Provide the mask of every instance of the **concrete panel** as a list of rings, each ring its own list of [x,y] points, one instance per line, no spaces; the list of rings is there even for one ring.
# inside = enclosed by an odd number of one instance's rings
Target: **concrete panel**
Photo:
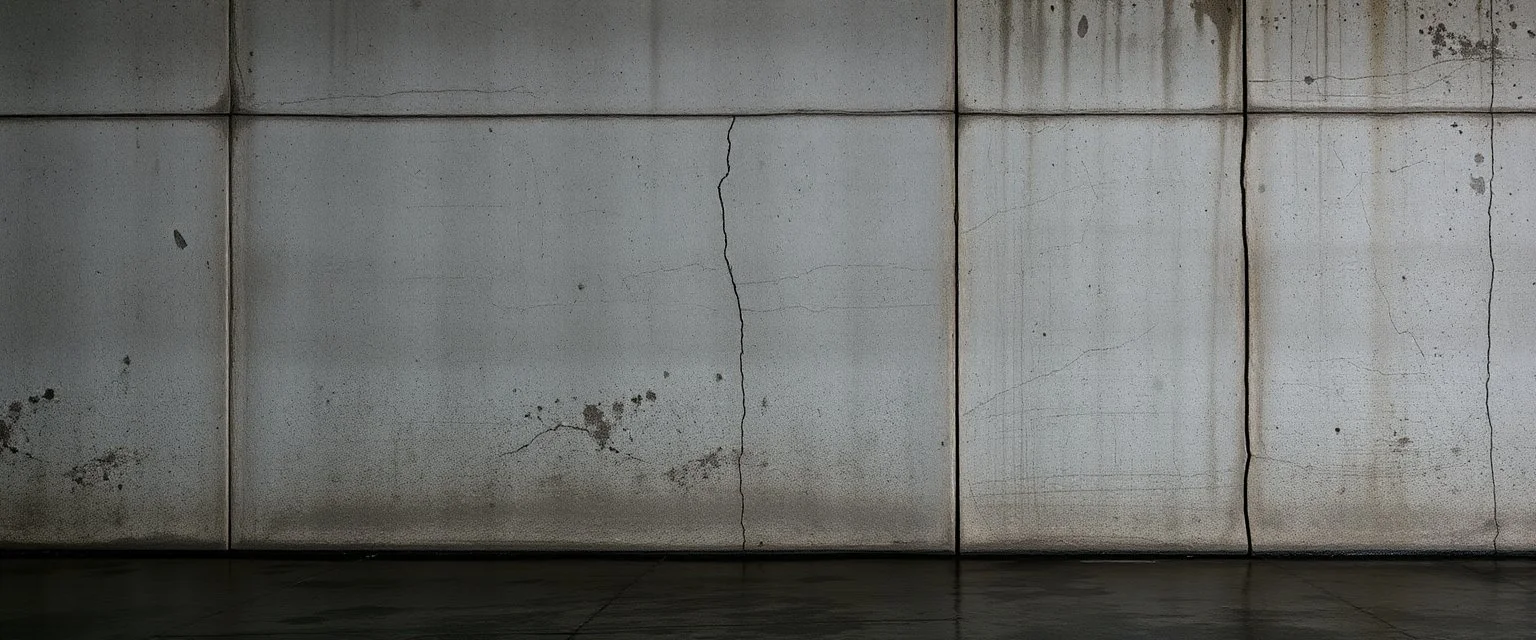
[[[740,113],[949,109],[952,103],[952,4],[947,0],[593,0],[582,2],[525,0],[236,0],[238,108],[247,113],[369,114]]]
[[[1536,548],[1536,339],[1531,330],[1531,318],[1536,317],[1536,223],[1536,189],[1529,178],[1536,173],[1536,116],[1501,116],[1495,124],[1494,152],[1490,154],[1491,234],[1495,267],[1489,339],[1489,406],[1492,429],[1495,477],[1498,500],[1498,549],[1509,551],[1530,551]]]
[[[1242,121],[1235,117],[1020,118],[972,117],[963,120],[961,139],[961,464],[961,535],[965,551],[1234,551],[1244,549],[1242,474],[1243,255],[1238,177]]]
[[[226,160],[224,119],[11,120],[0,124],[0,302],[0,468],[0,546],[155,548],[221,548],[226,534],[225,402],[226,394]]]
[[[951,116],[739,118],[733,132],[732,173],[723,186],[731,258],[744,315],[745,408],[743,473],[746,502],[744,533],[748,550],[873,548],[942,551],[954,547],[953,134]]]
[[[1489,108],[1494,55],[1500,48],[1487,4],[1468,0],[1423,0],[1316,3],[1285,0],[1250,0],[1248,10],[1250,106],[1255,110],[1352,111],[1485,110]]]
[[[1494,86],[1493,103],[1496,110],[1536,112],[1536,2],[1492,2],[1493,19],[1496,43],[1493,49]]]
[[[243,121],[237,139],[237,251],[236,544],[243,547],[354,546],[603,549],[741,549],[746,535],[773,547],[933,546],[947,534],[950,472],[944,382],[947,210],[943,118],[802,120],[626,119]],[[902,224],[868,239],[868,217]],[[738,453],[745,437],[750,471],[739,476]],[[841,449],[806,452],[800,439]],[[831,423],[854,435],[821,435]],[[843,374],[867,374],[878,390]],[[867,514],[883,504],[896,513]]]
[[[974,112],[1039,113],[1061,112],[1238,111],[1242,109],[1241,0],[1155,0],[1139,2],[1036,0],[959,0],[959,73],[961,109]]]
[[[228,103],[228,0],[133,1],[113,0],[10,0],[0,5],[0,75],[0,114],[208,113],[225,111]]]
[[[1248,178],[1252,322],[1250,420],[1253,457],[1249,500],[1254,549],[1264,551],[1369,551],[1490,550],[1493,534],[1486,393],[1489,269],[1489,121],[1487,116],[1420,116],[1268,116],[1251,120],[1250,172]]]

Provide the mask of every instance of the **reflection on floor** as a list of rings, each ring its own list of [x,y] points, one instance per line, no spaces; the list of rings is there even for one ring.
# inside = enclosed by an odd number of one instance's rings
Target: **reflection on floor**
[[[0,638],[305,638],[420,638],[469,639],[584,636],[624,638],[1528,638],[1536,634],[1536,560],[1297,560],[1175,559],[1123,561],[1072,559],[770,559],[749,561],[659,558],[626,559],[352,559],[348,560],[47,558],[0,558]]]

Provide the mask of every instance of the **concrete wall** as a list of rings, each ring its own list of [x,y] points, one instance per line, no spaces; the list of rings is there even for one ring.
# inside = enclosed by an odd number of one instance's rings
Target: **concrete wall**
[[[1529,551],[1536,547],[1536,340],[1525,325],[1536,309],[1536,196],[1521,178],[1536,168],[1536,6],[1524,3],[1013,0],[234,0],[5,2],[0,17],[0,261],[7,299],[0,336],[0,545],[8,547],[653,549],[1127,552]]]

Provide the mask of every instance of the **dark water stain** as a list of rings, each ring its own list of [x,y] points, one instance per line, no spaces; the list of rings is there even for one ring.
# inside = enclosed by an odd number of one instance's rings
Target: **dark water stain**
[[[188,245],[183,235],[177,230],[173,230],[173,240],[178,249],[185,249]]]
[[[1204,21],[1209,19],[1216,31],[1216,42],[1218,46],[1218,71],[1223,103],[1227,101],[1229,80],[1232,72],[1231,63],[1234,54],[1238,53],[1236,48],[1237,42],[1234,35],[1242,29],[1238,19],[1240,14],[1232,0],[1192,0],[1189,5],[1196,13],[1196,23],[1197,33],[1204,25]]]
[[[606,448],[611,436],[612,425],[606,418],[601,408],[595,404],[587,404],[582,412],[586,430],[600,448]]]
[[[1086,15],[1082,15],[1076,26],[1076,33],[1079,38],[1085,37],[1089,29],[1089,23]]]
[[[1486,179],[1481,176],[1472,176],[1470,180],[1470,185],[1473,191],[1478,194],[1486,194]]]

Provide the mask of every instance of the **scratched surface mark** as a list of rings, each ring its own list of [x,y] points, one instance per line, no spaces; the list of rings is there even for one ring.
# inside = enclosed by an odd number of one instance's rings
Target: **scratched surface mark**
[[[1242,514],[1242,255],[1238,181],[1240,118],[1200,116],[1128,119],[967,117],[962,121],[960,189],[961,297],[960,384],[962,548],[966,550],[1231,551],[1245,548]]]

